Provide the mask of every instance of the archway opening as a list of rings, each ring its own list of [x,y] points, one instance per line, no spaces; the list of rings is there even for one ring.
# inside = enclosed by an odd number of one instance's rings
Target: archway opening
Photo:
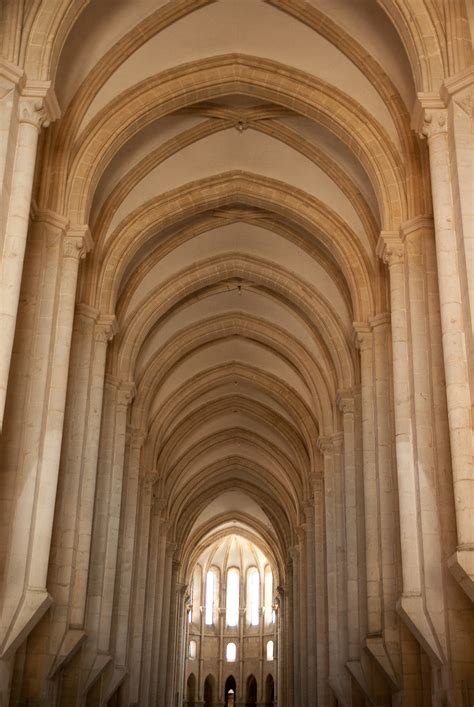
[[[266,679],[265,686],[265,707],[273,707],[274,703],[275,695],[275,688],[273,676],[269,674]]]
[[[257,701],[257,683],[256,679],[254,675],[250,675],[247,680],[246,698],[246,702],[247,706],[256,705]]]
[[[186,692],[186,703],[187,707],[194,707],[196,700],[197,687],[195,673],[191,673],[188,677],[187,681]]]
[[[227,678],[225,685],[224,698],[226,707],[234,707],[236,703],[236,683],[235,679],[232,675]]]
[[[187,599],[184,603],[181,624],[186,632],[186,646],[184,668],[183,693],[187,698],[187,705],[191,704],[190,683],[198,660],[204,661],[205,673],[217,675],[222,665],[224,669],[223,681],[218,688],[219,692],[224,688],[224,704],[258,705],[258,689],[257,678],[261,656],[267,661],[273,660],[273,646],[282,633],[277,630],[277,621],[284,627],[284,623],[279,615],[277,589],[282,578],[270,544],[253,529],[239,521],[230,523],[220,524],[206,533],[191,553],[189,564],[192,569],[187,580]],[[205,705],[209,703],[211,692],[204,694]],[[237,697],[237,685],[242,685],[242,694]],[[272,650],[269,658],[269,644]]]
[[[204,699],[204,707],[212,707],[215,701],[216,695],[216,684],[215,679],[212,675],[208,675],[205,680],[203,693]]]

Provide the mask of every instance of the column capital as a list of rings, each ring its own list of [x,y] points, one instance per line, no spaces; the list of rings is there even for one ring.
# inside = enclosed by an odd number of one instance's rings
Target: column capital
[[[310,483],[313,489],[313,492],[324,480],[324,474],[321,472],[316,472],[314,471],[310,473],[309,477]]]
[[[127,432],[130,436],[130,445],[135,448],[141,448],[146,439],[146,435],[141,428],[131,427],[133,426],[127,426]]]
[[[349,390],[344,390],[338,391],[336,398],[336,403],[340,411],[344,414],[354,414],[354,399],[353,392],[350,388]]]
[[[307,499],[302,505],[303,512],[305,517],[304,525],[310,525],[310,526],[314,524],[314,501]]]
[[[95,325],[94,337],[97,342],[107,343],[109,341],[115,336],[118,330],[118,324],[115,315],[99,315]]]
[[[333,450],[333,444],[332,437],[326,436],[319,436],[317,442],[317,446],[320,452],[324,455],[331,453]]]
[[[398,231],[382,231],[378,240],[376,249],[376,253],[389,268],[395,265],[402,264],[404,261],[404,244]]]
[[[148,470],[140,469],[139,480],[142,485],[151,489],[158,480],[158,471],[155,469]],[[155,498],[154,501],[159,500]]]
[[[117,392],[117,405],[127,407],[136,395],[136,388],[134,382],[120,382]]]
[[[63,256],[66,258],[83,259],[91,249],[93,244],[89,228],[87,225],[69,225],[65,233],[63,241]]]
[[[413,111],[411,124],[416,133],[422,138],[430,138],[435,135],[440,133],[447,132],[447,110],[443,101],[438,94],[432,93],[418,93],[418,97]]]
[[[43,127],[47,127],[61,116],[61,112],[58,102],[50,81],[27,81],[22,89],[18,109],[20,122],[29,123],[39,130]]]
[[[344,441],[344,436],[343,432],[335,432],[331,437],[332,446],[334,452],[340,451],[340,449],[343,445]]]
[[[372,330],[369,324],[364,322],[353,322],[353,340],[356,347],[362,351],[367,350],[371,347],[372,343]]]

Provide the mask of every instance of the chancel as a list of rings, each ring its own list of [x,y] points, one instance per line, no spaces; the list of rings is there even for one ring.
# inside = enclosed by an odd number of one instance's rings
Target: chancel
[[[0,707],[471,707],[474,703],[474,338],[474,70],[473,66],[474,4],[471,0],[0,0]]]

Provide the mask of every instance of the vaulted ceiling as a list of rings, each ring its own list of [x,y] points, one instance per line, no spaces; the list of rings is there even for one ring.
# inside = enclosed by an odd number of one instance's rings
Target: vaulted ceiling
[[[356,386],[359,377],[352,322],[364,322],[387,309],[386,280],[375,250],[380,230],[394,230],[408,217],[428,211],[428,193],[418,186],[422,156],[409,124],[416,91],[436,85],[447,58],[434,52],[425,66],[410,61],[416,45],[423,46],[423,32],[410,34],[403,3],[343,0],[179,0],[93,0],[71,3],[63,14],[32,16],[27,66],[51,64],[62,119],[48,130],[42,146],[42,177],[37,196],[43,206],[91,227],[94,246],[81,269],[79,301],[117,319],[118,331],[110,348],[108,374],[136,384],[131,423],[146,432],[146,466],[159,472],[158,488],[180,544],[204,536],[211,525],[218,532],[233,518],[273,545],[280,563],[302,519],[304,502],[311,493],[311,474],[320,467],[317,439],[338,431],[337,393]],[[56,25],[56,42],[35,55],[34,35],[51,22]],[[437,2],[430,3],[431,15],[420,2],[420,19],[436,28]],[[244,512],[250,499],[262,510],[250,519]],[[236,489],[233,508],[217,500]],[[212,500],[213,517],[201,515]]]

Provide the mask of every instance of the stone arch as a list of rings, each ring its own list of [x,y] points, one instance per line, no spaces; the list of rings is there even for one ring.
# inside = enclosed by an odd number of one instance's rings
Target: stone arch
[[[351,294],[354,316],[359,322],[372,315],[375,309],[374,281],[377,265],[375,259],[371,262],[357,238],[348,225],[315,198],[273,179],[238,171],[232,171],[215,177],[207,178],[165,194],[147,203],[136,213],[132,213],[118,228],[108,241],[106,251],[93,253],[89,265],[91,271],[88,275],[89,283],[87,296],[91,304],[103,311],[113,312],[121,282],[128,264],[139,252],[144,245],[150,242],[157,231],[177,225],[192,217],[237,203],[248,208],[268,209],[293,224],[317,235],[317,239],[333,256],[347,283]]]
[[[77,146],[72,161],[67,151],[62,154],[62,164],[48,164],[48,171],[53,170],[59,178],[58,187],[47,199],[49,208],[65,213],[75,222],[87,222],[92,196],[100,176],[112,157],[131,136],[159,117],[193,103],[235,93],[258,97],[280,105],[325,125],[345,143],[356,154],[373,185],[378,200],[384,229],[392,229],[407,218],[404,168],[399,154],[381,126],[355,102],[337,89],[300,71],[281,66],[275,62],[234,54],[194,62],[144,81],[118,97],[93,119],[81,142]]]

